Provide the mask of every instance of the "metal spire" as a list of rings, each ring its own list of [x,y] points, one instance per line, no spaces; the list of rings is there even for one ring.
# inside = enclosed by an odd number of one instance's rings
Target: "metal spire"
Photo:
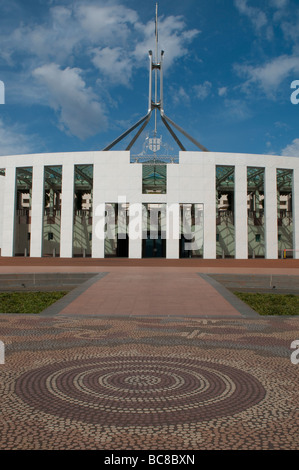
[[[150,63],[149,70],[149,91],[148,110],[147,114],[110,144],[103,149],[105,152],[109,150],[128,135],[139,126],[141,126],[126,148],[129,151],[148,123],[151,117],[152,111],[155,110],[155,117],[154,138],[156,138],[157,132],[157,111],[160,111],[161,120],[182,151],[185,151],[186,149],[177,136],[171,126],[172,126],[181,133],[199,148],[203,151],[209,151],[173,121],[165,115],[163,104],[163,61],[164,51],[162,50],[160,54],[160,63],[158,60],[158,3],[156,3],[155,20],[155,56],[153,61],[153,54],[150,49],[149,54]],[[155,86],[154,97],[154,102],[152,99],[152,78],[153,70],[155,79],[154,82]],[[158,100],[158,72],[160,72],[160,91],[159,102]]]
[[[156,43],[155,54],[155,63],[157,66],[158,60],[158,3],[156,3],[156,9],[155,28],[155,39]],[[157,96],[158,78],[158,70],[159,69],[155,68],[155,103],[157,103]],[[154,135],[156,138],[157,132],[157,107],[155,110],[155,124]]]

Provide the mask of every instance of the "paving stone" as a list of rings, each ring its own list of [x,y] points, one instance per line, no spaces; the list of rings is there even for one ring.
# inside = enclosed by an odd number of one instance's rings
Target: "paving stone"
[[[0,259],[0,274],[45,273],[91,273],[95,275],[73,290],[55,307],[40,315],[0,315],[0,340],[5,343],[5,364],[0,364],[0,450],[85,450],[90,449],[119,450],[154,450],[269,449],[298,450],[299,364],[291,363],[291,343],[299,338],[299,317],[288,318],[251,316],[211,274],[264,275],[299,276],[299,260],[190,260],[132,260]]]
[[[298,421],[298,406],[299,365],[291,364],[291,342],[299,337],[299,318],[280,319],[248,318],[203,320],[187,316],[182,319],[144,316],[126,317],[57,316],[47,317],[28,315],[0,315],[0,338],[6,345],[5,364],[0,365],[0,392],[1,396],[0,449],[65,449],[146,450],[249,449],[299,449],[299,436],[295,431]]]

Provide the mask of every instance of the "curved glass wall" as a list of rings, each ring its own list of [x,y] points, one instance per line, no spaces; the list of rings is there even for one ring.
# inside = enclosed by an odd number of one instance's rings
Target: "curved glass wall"
[[[74,214],[73,237],[73,256],[78,257],[91,257],[92,239],[92,213],[93,191],[93,165],[75,165],[74,170]]]
[[[159,164],[142,164],[142,194],[166,194],[167,188],[167,165]]]
[[[247,167],[247,198],[248,220],[248,258],[265,258],[265,228],[264,205],[264,192],[265,170],[264,168],[256,167]]]
[[[189,203],[191,204],[184,203],[186,204],[180,204],[180,247],[179,254],[180,258],[203,258],[203,233],[204,229],[203,208],[203,204],[197,204]]]
[[[61,207],[62,185],[62,166],[44,166],[44,206],[43,229],[43,256],[59,256],[60,252],[60,242],[61,220]]]
[[[32,182],[32,167],[27,167],[25,168],[16,168],[16,192],[14,236],[14,256],[29,256],[30,252],[31,219]]]
[[[277,213],[278,235],[278,257],[293,258],[293,206],[292,202],[293,186],[293,170],[285,169],[277,169]]]
[[[166,203],[149,203],[147,204],[143,204],[143,223],[142,230],[143,228],[142,253],[142,258],[150,258],[154,257],[161,258],[166,258]]]
[[[105,218],[106,225],[105,230],[105,257],[109,258],[114,257],[128,257],[129,251],[128,225],[129,223],[129,203],[105,203],[105,210],[106,213]]]
[[[235,194],[235,170],[234,166],[216,166],[216,258],[235,258],[235,226],[234,217],[235,209],[234,211],[235,204],[234,200]]]

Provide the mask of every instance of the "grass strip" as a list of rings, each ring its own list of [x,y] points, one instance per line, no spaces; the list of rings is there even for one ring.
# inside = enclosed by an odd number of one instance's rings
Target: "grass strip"
[[[287,294],[270,294],[252,293],[234,292],[235,295],[257,312],[261,315],[277,315],[281,316],[286,315],[299,315],[299,295]]]
[[[60,299],[69,292],[63,291],[57,291],[53,292],[10,292],[0,293],[0,313],[39,313]]]

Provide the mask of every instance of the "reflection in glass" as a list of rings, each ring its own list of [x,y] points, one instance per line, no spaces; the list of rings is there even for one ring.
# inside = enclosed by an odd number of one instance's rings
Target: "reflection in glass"
[[[92,214],[93,192],[93,165],[75,165],[74,170],[74,215],[73,238],[73,256],[89,257],[91,256],[92,242]]]
[[[61,208],[62,186],[62,166],[46,166],[44,169],[44,209],[43,232],[43,256],[59,256],[60,252],[60,242],[61,220]]]
[[[203,231],[204,227],[203,214],[203,204],[188,204],[180,204],[180,250],[179,254],[180,258],[203,258]]]
[[[30,252],[31,221],[32,186],[32,167],[28,167],[24,168],[16,168],[16,193],[15,216],[14,239],[14,256],[29,256]]]
[[[166,258],[166,204],[162,203],[149,203],[147,204],[143,204],[143,224],[142,229],[143,233],[142,238],[142,258]]]
[[[265,258],[265,228],[264,205],[265,200],[264,197],[264,191],[265,169],[258,167],[247,167],[247,199],[248,221],[248,258]]]
[[[105,218],[106,222],[105,233],[105,257],[109,258],[112,257],[128,257],[129,251],[128,225],[129,223],[129,203],[105,203],[105,210],[106,214]]]
[[[292,207],[293,177],[293,170],[283,169],[277,169],[277,213],[278,235],[278,258],[282,257],[293,258],[293,236],[293,211]],[[291,250],[289,251],[283,251],[285,250]]]
[[[216,166],[216,258],[235,258],[235,234],[234,211],[235,204],[234,200],[235,194],[235,170],[234,166]]]
[[[157,164],[142,164],[142,194],[166,194],[167,188],[167,165]]]

